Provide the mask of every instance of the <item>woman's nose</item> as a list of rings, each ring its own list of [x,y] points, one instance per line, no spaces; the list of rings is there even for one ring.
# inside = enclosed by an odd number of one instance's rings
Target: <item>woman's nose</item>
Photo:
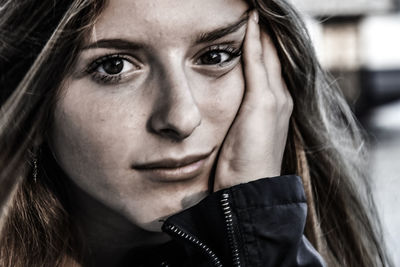
[[[182,140],[190,136],[201,123],[201,114],[195,99],[188,80],[183,70],[176,70],[169,69],[169,71],[163,75],[159,82],[160,97],[156,103],[149,121],[149,125],[152,131],[157,134],[166,138],[172,139],[177,141]]]

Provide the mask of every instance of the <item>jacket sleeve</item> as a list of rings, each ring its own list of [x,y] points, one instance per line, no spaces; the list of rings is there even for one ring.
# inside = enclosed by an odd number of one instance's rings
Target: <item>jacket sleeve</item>
[[[187,266],[272,266],[281,266],[285,267],[294,266],[325,266],[324,261],[303,234],[304,230],[307,211],[307,205],[301,179],[297,176],[289,175],[271,178],[265,178],[218,191],[208,196],[196,205],[169,218],[164,222],[163,230],[168,233],[185,248],[188,259],[196,259]]]

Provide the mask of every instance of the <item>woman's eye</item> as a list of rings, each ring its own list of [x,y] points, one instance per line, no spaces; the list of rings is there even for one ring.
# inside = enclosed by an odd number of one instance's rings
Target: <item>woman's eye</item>
[[[223,66],[231,61],[235,58],[240,56],[241,54],[241,50],[233,47],[230,45],[217,45],[215,46],[209,47],[207,51],[200,55],[198,59],[197,60],[197,64],[200,65],[207,65],[211,66],[216,65],[219,67],[223,67]]]
[[[226,52],[222,51],[210,51],[200,57],[200,63],[206,65],[214,65],[223,63],[230,60],[232,56]]]
[[[136,64],[132,63],[132,60],[127,58],[127,56],[123,55],[108,55],[110,56],[105,56],[98,59],[91,64],[90,65],[87,70],[87,73],[91,75],[94,81],[105,84],[110,83],[117,83],[134,73],[140,67]]]
[[[133,64],[128,61],[128,60],[121,58],[112,58],[105,60],[100,64],[98,66],[96,70],[97,72],[110,75],[118,75],[118,74],[127,72],[133,69],[134,68]]]

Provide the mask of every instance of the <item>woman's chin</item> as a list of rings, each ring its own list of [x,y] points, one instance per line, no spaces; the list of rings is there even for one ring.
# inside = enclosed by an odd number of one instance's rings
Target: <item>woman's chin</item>
[[[173,202],[177,205],[173,205],[170,201],[170,204],[165,206],[166,202],[156,205],[158,208],[153,213],[155,216],[151,218],[147,217],[140,220],[135,220],[135,224],[139,227],[147,231],[156,232],[162,232],[161,228],[165,220],[169,217],[191,207],[195,205],[203,199],[208,195],[208,191],[204,190],[187,195]]]

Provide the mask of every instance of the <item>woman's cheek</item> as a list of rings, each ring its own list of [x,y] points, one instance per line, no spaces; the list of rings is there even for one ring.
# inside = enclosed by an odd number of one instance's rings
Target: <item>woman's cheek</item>
[[[228,124],[228,128],[230,126],[236,115],[241,104],[244,93],[244,82],[241,64],[239,62],[230,72],[210,82],[208,86],[209,90],[207,90],[208,94],[206,103],[207,107],[204,109],[204,113],[212,122],[220,125],[220,126]]]

